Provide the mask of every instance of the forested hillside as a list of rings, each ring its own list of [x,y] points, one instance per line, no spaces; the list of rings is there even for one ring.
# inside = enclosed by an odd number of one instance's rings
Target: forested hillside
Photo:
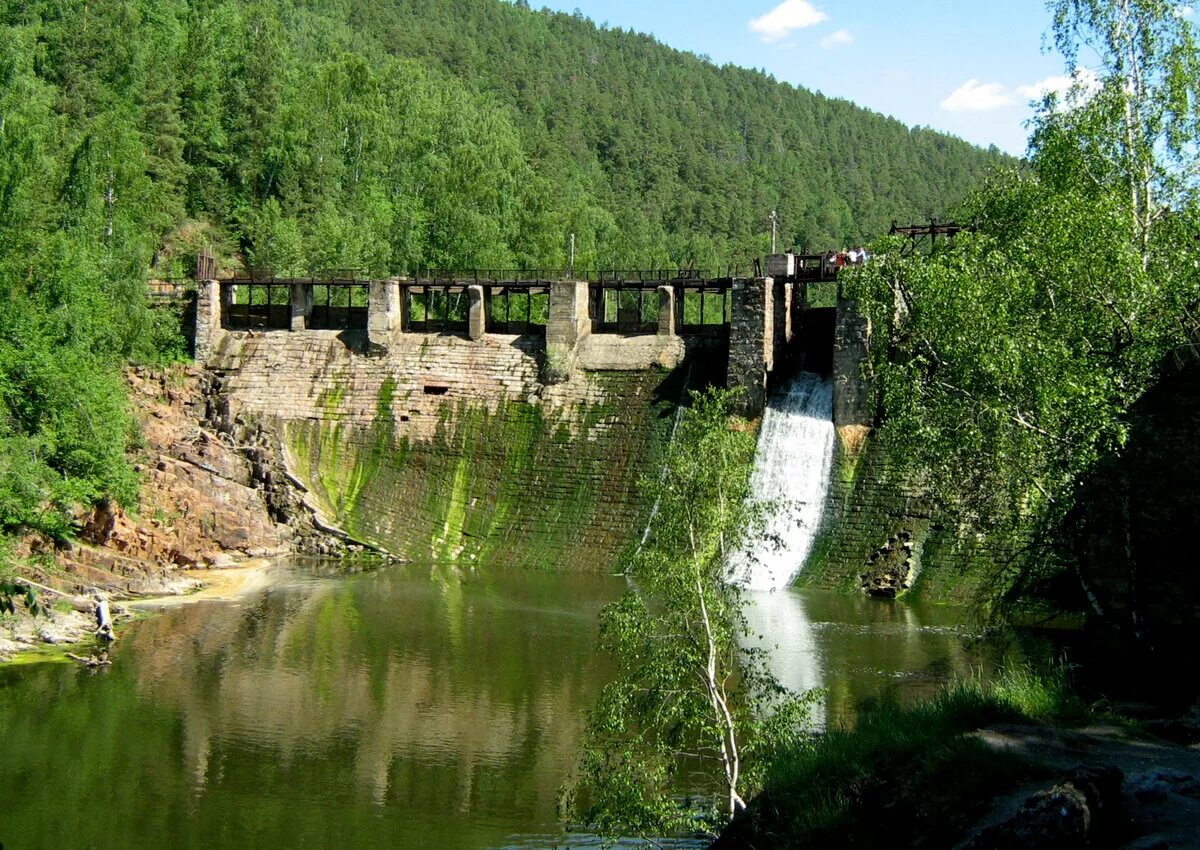
[[[876,236],[890,219],[945,210],[977,182],[997,156],[732,67],[721,68],[634,34],[600,28],[581,18],[485,0],[7,0],[0,12],[0,526],[64,527],[63,505],[114,495],[128,502],[137,483],[122,459],[129,430],[116,368],[124,361],[176,356],[178,336],[145,304],[145,278],[186,274],[196,248],[211,245],[227,265],[241,262],[288,272],[350,267],[379,274],[425,267],[565,267],[567,233],[577,234],[577,268],[746,265],[768,247],[768,211],[779,208],[784,242],[824,249]]]
[[[487,0],[363,0],[178,2],[10,2],[3,52],[9,91],[22,86],[38,96],[25,105],[23,126],[6,134],[11,145],[23,131],[47,130],[58,173],[39,188],[65,203],[68,182],[77,207],[100,206],[110,187],[116,199],[105,213],[162,241],[188,216],[216,226],[212,235],[262,265],[402,270],[418,266],[564,266],[566,233],[576,232],[583,266],[628,267],[675,264],[726,265],[762,254],[770,209],[779,208],[785,242],[825,249],[878,236],[891,219],[940,212],[959,200],[995,157],[955,140],[901,124],[736,67],[721,68],[640,35],[597,27],[585,19]]]

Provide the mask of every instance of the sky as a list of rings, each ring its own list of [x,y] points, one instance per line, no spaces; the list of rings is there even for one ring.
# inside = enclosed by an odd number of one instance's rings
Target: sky
[[[708,56],[715,62],[761,69],[779,79],[889,115],[909,125],[929,126],[985,147],[991,145],[1016,155],[1025,153],[1032,100],[1048,87],[1066,87],[1062,57],[1043,48],[1051,21],[1044,0],[911,0],[905,3],[871,0],[540,0],[530,4],[568,12],[576,10],[600,24],[651,34],[672,47]]]

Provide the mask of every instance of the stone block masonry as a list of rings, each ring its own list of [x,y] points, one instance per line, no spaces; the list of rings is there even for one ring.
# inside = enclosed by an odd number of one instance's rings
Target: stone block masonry
[[[964,604],[985,603],[993,581],[1026,543],[1019,540],[985,542],[964,536],[956,526],[947,523],[922,492],[900,479],[884,448],[868,436],[866,427],[848,426],[839,429],[834,470],[822,525],[807,563],[797,582],[800,586],[878,595],[907,592],[918,598],[941,603]]]
[[[747,415],[753,417],[761,413],[766,403],[767,377],[773,365],[773,329],[774,311],[772,299],[774,284],[772,278],[735,281],[732,290],[733,303],[730,330],[727,387],[742,391],[742,406]]]
[[[291,284],[289,296],[290,312],[290,329],[294,331],[305,330],[313,310],[313,292],[312,287],[301,284]]]
[[[597,371],[573,370],[568,381],[548,387],[539,382],[539,361],[545,343],[538,337],[488,334],[476,341],[457,336],[393,333],[386,341],[386,354],[365,357],[344,332],[309,331],[286,333],[226,333],[209,360],[225,415],[259,421],[279,436],[287,472],[302,485],[321,522],[345,531],[353,538],[413,560],[439,559],[580,569],[610,569],[626,544],[639,532],[645,516],[637,485],[663,446],[684,370],[655,367]],[[691,356],[721,358],[697,348]]]
[[[546,329],[546,346],[561,346],[572,348],[592,331],[588,305],[589,288],[586,281],[555,281],[550,283],[549,314]]]
[[[727,329],[728,361],[707,376],[742,391],[743,412],[752,418],[760,415],[766,403],[769,374],[812,360],[823,371],[832,358],[836,380],[836,418],[839,424],[859,424],[869,421],[869,391],[863,375],[870,330],[848,301],[838,305],[836,357],[810,357],[814,344],[828,349],[829,342],[802,332],[807,304],[805,283],[769,278],[717,281],[731,300]],[[544,341],[548,360],[556,373],[575,364],[581,345],[593,335],[591,284],[585,281],[550,281]],[[368,287],[365,354],[381,356],[407,327],[408,289],[415,284],[402,278],[361,282]],[[658,312],[656,334],[662,341],[651,358],[641,357],[642,368],[671,364],[675,351],[709,345],[692,339],[681,345],[671,341],[683,335],[696,337],[695,329],[688,331],[682,313],[687,282],[656,286]],[[199,361],[206,362],[227,327],[247,327],[245,316],[236,319],[237,324],[223,324],[239,284],[204,281],[197,304],[197,352]],[[468,306],[465,327],[452,322],[477,343],[489,334],[492,286],[465,280],[451,283],[467,294]],[[282,326],[293,332],[309,331],[313,309],[313,280],[278,281],[290,286],[287,322]],[[615,334],[606,326],[607,334],[629,342],[626,353],[611,345],[599,346],[608,362],[615,351],[621,367],[627,368],[650,348],[636,335]],[[704,291],[705,281],[694,281],[691,292]],[[266,324],[275,328],[268,313]]]
[[[371,349],[377,352],[385,352],[393,334],[401,329],[403,322],[403,300],[399,279],[394,278],[383,281],[372,281],[369,286],[368,295],[368,341]]]
[[[869,368],[870,323],[857,309],[854,302],[839,297],[837,306],[834,335],[833,369],[834,379],[834,421],[836,426],[870,426],[874,420],[871,399],[870,381],[867,372]]]
[[[794,283],[764,278],[733,281],[729,335],[680,333],[679,285],[657,285],[658,327],[637,335],[593,333],[588,282],[550,281],[546,331],[517,336],[489,332],[488,286],[462,282],[469,303],[465,326],[452,333],[408,332],[404,279],[369,281],[366,330],[310,330],[311,281],[292,284],[290,321],[280,329],[232,330],[221,327],[222,299],[234,286],[202,282],[197,314],[197,357],[214,375],[216,417],[234,434],[244,427],[265,429],[286,477],[297,482],[317,523],[403,557],[608,568],[640,529],[642,510],[636,482],[653,466],[664,439],[669,410],[684,396],[683,374],[697,385],[722,382],[742,389],[745,413],[756,418],[766,404],[769,374],[791,358],[803,335],[794,320],[805,300]],[[865,356],[865,330],[844,361],[860,375],[858,355]]]
[[[194,351],[197,363],[205,363],[212,354],[215,346],[221,335],[222,291],[220,284],[217,280],[203,280],[198,282]]]

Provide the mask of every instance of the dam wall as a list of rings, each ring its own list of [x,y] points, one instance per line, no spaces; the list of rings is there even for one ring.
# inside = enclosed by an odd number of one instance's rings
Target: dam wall
[[[490,334],[476,341],[453,336],[395,334],[383,356],[366,356],[366,340],[347,332],[306,331],[283,334],[225,333],[208,361],[222,418],[259,421],[277,437],[285,469],[323,525],[339,529],[355,540],[404,558],[469,561],[586,570],[612,565],[644,515],[637,485],[666,441],[691,363],[712,360],[714,352],[707,346],[660,345],[645,341],[594,340],[582,347],[566,380],[548,385],[541,380],[545,342],[535,337]]]
[[[293,513],[297,493],[317,528],[399,557],[576,569],[609,568],[645,524],[639,481],[654,470],[688,390],[709,385],[739,388],[744,411],[752,420],[761,414],[769,381],[802,363],[802,328],[829,328],[829,338],[811,333],[808,346],[832,350],[816,360],[832,363],[834,317],[814,323],[803,283],[771,279],[699,279],[692,277],[660,281],[491,280],[201,280],[196,299],[196,352],[211,379],[211,415],[225,433],[266,444],[272,470],[259,474],[267,486],[288,489],[281,513]],[[861,364],[843,359],[858,376]]]

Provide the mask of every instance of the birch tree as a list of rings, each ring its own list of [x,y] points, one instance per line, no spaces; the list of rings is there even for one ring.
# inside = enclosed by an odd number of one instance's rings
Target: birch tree
[[[1072,139],[1081,153],[1078,172],[1097,182],[1121,184],[1127,197],[1131,233],[1145,269],[1149,264],[1155,226],[1169,210],[1179,208],[1194,191],[1198,174],[1197,142],[1200,137],[1200,69],[1189,7],[1172,0],[1051,0],[1054,45],[1065,58],[1067,70],[1075,81],[1075,89],[1062,103],[1052,94],[1043,105],[1031,147],[1035,156],[1051,154],[1055,140]],[[1093,81],[1100,87],[1094,93],[1087,91]]]
[[[1181,6],[1161,0],[1051,0],[1054,40],[1076,85],[1067,94],[1048,94],[1034,123],[1027,167],[998,175],[958,212],[978,227],[931,256],[904,256],[901,243],[880,243],[875,262],[844,280],[847,290],[889,339],[872,350],[886,419],[879,435],[914,481],[920,481],[965,528],[992,535],[994,541],[1032,541],[992,589],[1012,593],[1058,554],[1049,545],[1073,503],[1077,484],[1097,462],[1123,452],[1131,408],[1161,374],[1164,362],[1200,340],[1200,209],[1196,195],[1200,70],[1192,29]]]
[[[755,445],[753,434],[730,419],[728,391],[697,393],[668,450],[662,474],[647,481],[646,497],[659,505],[647,537],[623,562],[631,589],[601,615],[601,643],[616,660],[618,672],[592,712],[581,779],[574,791],[573,814],[604,832],[661,833],[707,821],[714,826],[745,807],[753,761],[746,748],[782,731],[791,732],[805,701],[789,699],[742,640],[747,634],[741,591],[725,581],[727,554],[759,526],[762,507],[749,500],[748,471]],[[709,806],[685,806],[677,796],[681,789],[711,789]]]

